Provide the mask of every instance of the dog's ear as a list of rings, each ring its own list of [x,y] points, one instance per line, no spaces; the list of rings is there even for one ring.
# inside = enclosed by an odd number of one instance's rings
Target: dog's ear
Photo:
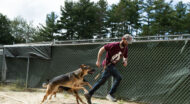
[[[81,63],[80,68],[84,69],[82,68],[86,65],[82,64]]]

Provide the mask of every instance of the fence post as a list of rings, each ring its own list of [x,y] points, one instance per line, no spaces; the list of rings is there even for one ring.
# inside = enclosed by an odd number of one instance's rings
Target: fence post
[[[5,54],[5,48],[3,48],[3,59],[2,72],[2,82],[6,81],[6,76],[7,68]]]
[[[28,56],[27,61],[27,66],[26,79],[26,86],[24,87],[28,88],[28,83],[29,71],[30,58],[30,56]]]

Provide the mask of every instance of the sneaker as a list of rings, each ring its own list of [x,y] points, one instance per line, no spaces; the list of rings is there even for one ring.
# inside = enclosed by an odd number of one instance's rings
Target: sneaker
[[[92,104],[91,101],[91,96],[93,96],[88,93],[87,93],[85,94],[84,95],[86,99],[88,104]]]
[[[115,102],[117,101],[114,97],[109,94],[105,97],[110,101]]]

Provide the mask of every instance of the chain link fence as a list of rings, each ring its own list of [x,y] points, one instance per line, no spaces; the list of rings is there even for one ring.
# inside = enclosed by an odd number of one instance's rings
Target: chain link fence
[[[133,100],[138,101],[148,102],[152,104],[189,104],[190,102],[190,93],[186,93],[189,91],[190,77],[190,41],[172,41],[168,42],[166,41],[164,42],[156,42],[136,43],[129,47],[129,61],[128,66],[125,70],[125,68],[121,68],[120,72],[124,75],[123,79],[125,81],[121,84],[120,89],[118,93],[121,97],[125,96],[129,97],[130,96]]]
[[[139,41],[135,42],[129,46],[128,67],[123,67],[120,61],[116,66],[119,71],[123,77],[122,81],[117,91],[116,95],[118,98],[149,103],[152,104],[190,104],[190,92],[189,94],[190,86],[190,39],[183,39],[179,40],[173,40]],[[46,47],[48,48],[42,48],[42,46],[27,45],[23,46],[14,46],[16,51],[10,51],[11,47],[5,45],[4,50],[14,54],[11,58],[9,54],[6,57],[6,65],[7,69],[6,74],[6,80],[11,80],[18,83],[25,84],[29,87],[41,87],[41,85],[46,79],[50,79],[61,74],[76,70],[82,64],[87,64],[98,70],[93,76],[89,75],[85,78],[93,85],[99,79],[95,80],[94,78],[100,71],[95,65],[96,60],[98,51],[106,42],[94,43],[89,43],[89,42],[81,44],[76,42],[72,44],[59,44],[55,42],[53,44]],[[111,77],[97,92],[96,90],[95,96],[104,97],[110,89],[113,82],[113,80]],[[29,57],[19,57],[20,53],[25,56],[29,51],[21,51],[28,47],[31,48]],[[39,57],[42,53],[42,55],[47,54],[44,52],[50,52],[50,58],[45,58]],[[38,57],[32,57],[35,55],[30,53],[34,53],[41,54]],[[105,55],[103,54],[102,61]]]

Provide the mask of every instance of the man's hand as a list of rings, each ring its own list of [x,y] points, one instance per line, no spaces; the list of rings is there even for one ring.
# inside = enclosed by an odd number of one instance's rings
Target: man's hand
[[[126,67],[128,63],[126,62],[128,61],[124,61],[123,64],[124,67]]]
[[[96,61],[96,65],[99,69],[100,68],[100,64],[101,66],[100,61]]]

